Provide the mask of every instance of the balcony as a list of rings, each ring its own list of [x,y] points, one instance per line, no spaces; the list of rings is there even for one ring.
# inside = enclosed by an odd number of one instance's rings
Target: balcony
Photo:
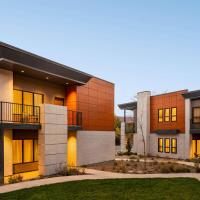
[[[68,111],[68,128],[70,131],[74,131],[82,129],[82,112],[75,111],[69,110]]]
[[[128,133],[126,134],[131,133],[136,133],[136,130],[134,122],[128,122],[130,123],[125,123],[125,133]]]
[[[193,134],[200,134],[200,117],[196,117],[190,120],[190,132]]]
[[[6,126],[4,127],[12,128],[16,127],[21,128],[23,127],[19,125],[23,125],[24,128],[30,128],[34,126],[32,125],[40,126],[40,107],[38,106],[26,105],[8,102],[0,102],[0,124]],[[34,127],[37,129],[40,127]]]

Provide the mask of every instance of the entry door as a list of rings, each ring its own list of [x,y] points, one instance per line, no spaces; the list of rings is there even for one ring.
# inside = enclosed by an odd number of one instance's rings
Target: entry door
[[[200,156],[200,140],[192,140],[192,157],[195,157],[195,155]]]
[[[68,136],[68,140],[67,149],[68,149],[67,153],[68,157],[67,155],[68,160],[67,158],[68,162],[68,166],[72,167],[76,166],[77,152],[77,145],[76,134],[75,132],[71,132],[71,134],[69,131]]]

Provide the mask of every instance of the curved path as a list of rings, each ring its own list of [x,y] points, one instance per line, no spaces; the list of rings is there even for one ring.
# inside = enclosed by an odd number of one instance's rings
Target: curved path
[[[178,177],[187,178],[194,178],[199,180],[200,182],[200,174],[196,173],[186,173],[166,174],[128,174],[116,173],[101,171],[100,171],[89,169],[84,170],[86,171],[87,175],[72,176],[58,177],[49,178],[37,180],[28,181],[19,183],[6,185],[0,186],[0,193],[4,193],[18,190],[23,189],[35,187],[39,186],[52,184],[59,183],[74,181],[86,180],[105,179],[124,179],[129,178],[127,179],[134,178],[180,178]]]

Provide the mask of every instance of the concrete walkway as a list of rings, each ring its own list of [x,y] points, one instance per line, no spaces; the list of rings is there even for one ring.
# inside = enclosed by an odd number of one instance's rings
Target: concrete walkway
[[[92,169],[86,169],[86,173],[90,175],[71,176],[59,177],[58,177],[35,180],[24,182],[0,186],[0,193],[4,193],[18,190],[23,189],[35,187],[39,186],[52,184],[59,183],[75,181],[86,180],[105,179],[122,179],[141,178],[176,178],[180,177],[185,178],[194,178],[199,180],[200,182],[200,174],[196,173],[186,173],[166,174],[126,174],[107,172],[94,170]]]

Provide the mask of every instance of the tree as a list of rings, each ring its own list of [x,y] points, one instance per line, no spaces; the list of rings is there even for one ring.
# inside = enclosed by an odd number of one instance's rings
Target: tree
[[[146,163],[147,159],[146,154],[146,142],[144,134],[144,130],[143,117],[144,112],[143,111],[143,106],[142,104],[141,112],[139,114],[139,118],[138,116],[139,120],[138,118],[137,121],[138,127],[141,133],[142,137],[143,146],[144,156],[144,168],[146,171]]]
[[[115,116],[114,126],[115,134],[115,141],[116,145],[120,145],[120,134],[121,126],[121,122],[119,118],[120,117]]]

